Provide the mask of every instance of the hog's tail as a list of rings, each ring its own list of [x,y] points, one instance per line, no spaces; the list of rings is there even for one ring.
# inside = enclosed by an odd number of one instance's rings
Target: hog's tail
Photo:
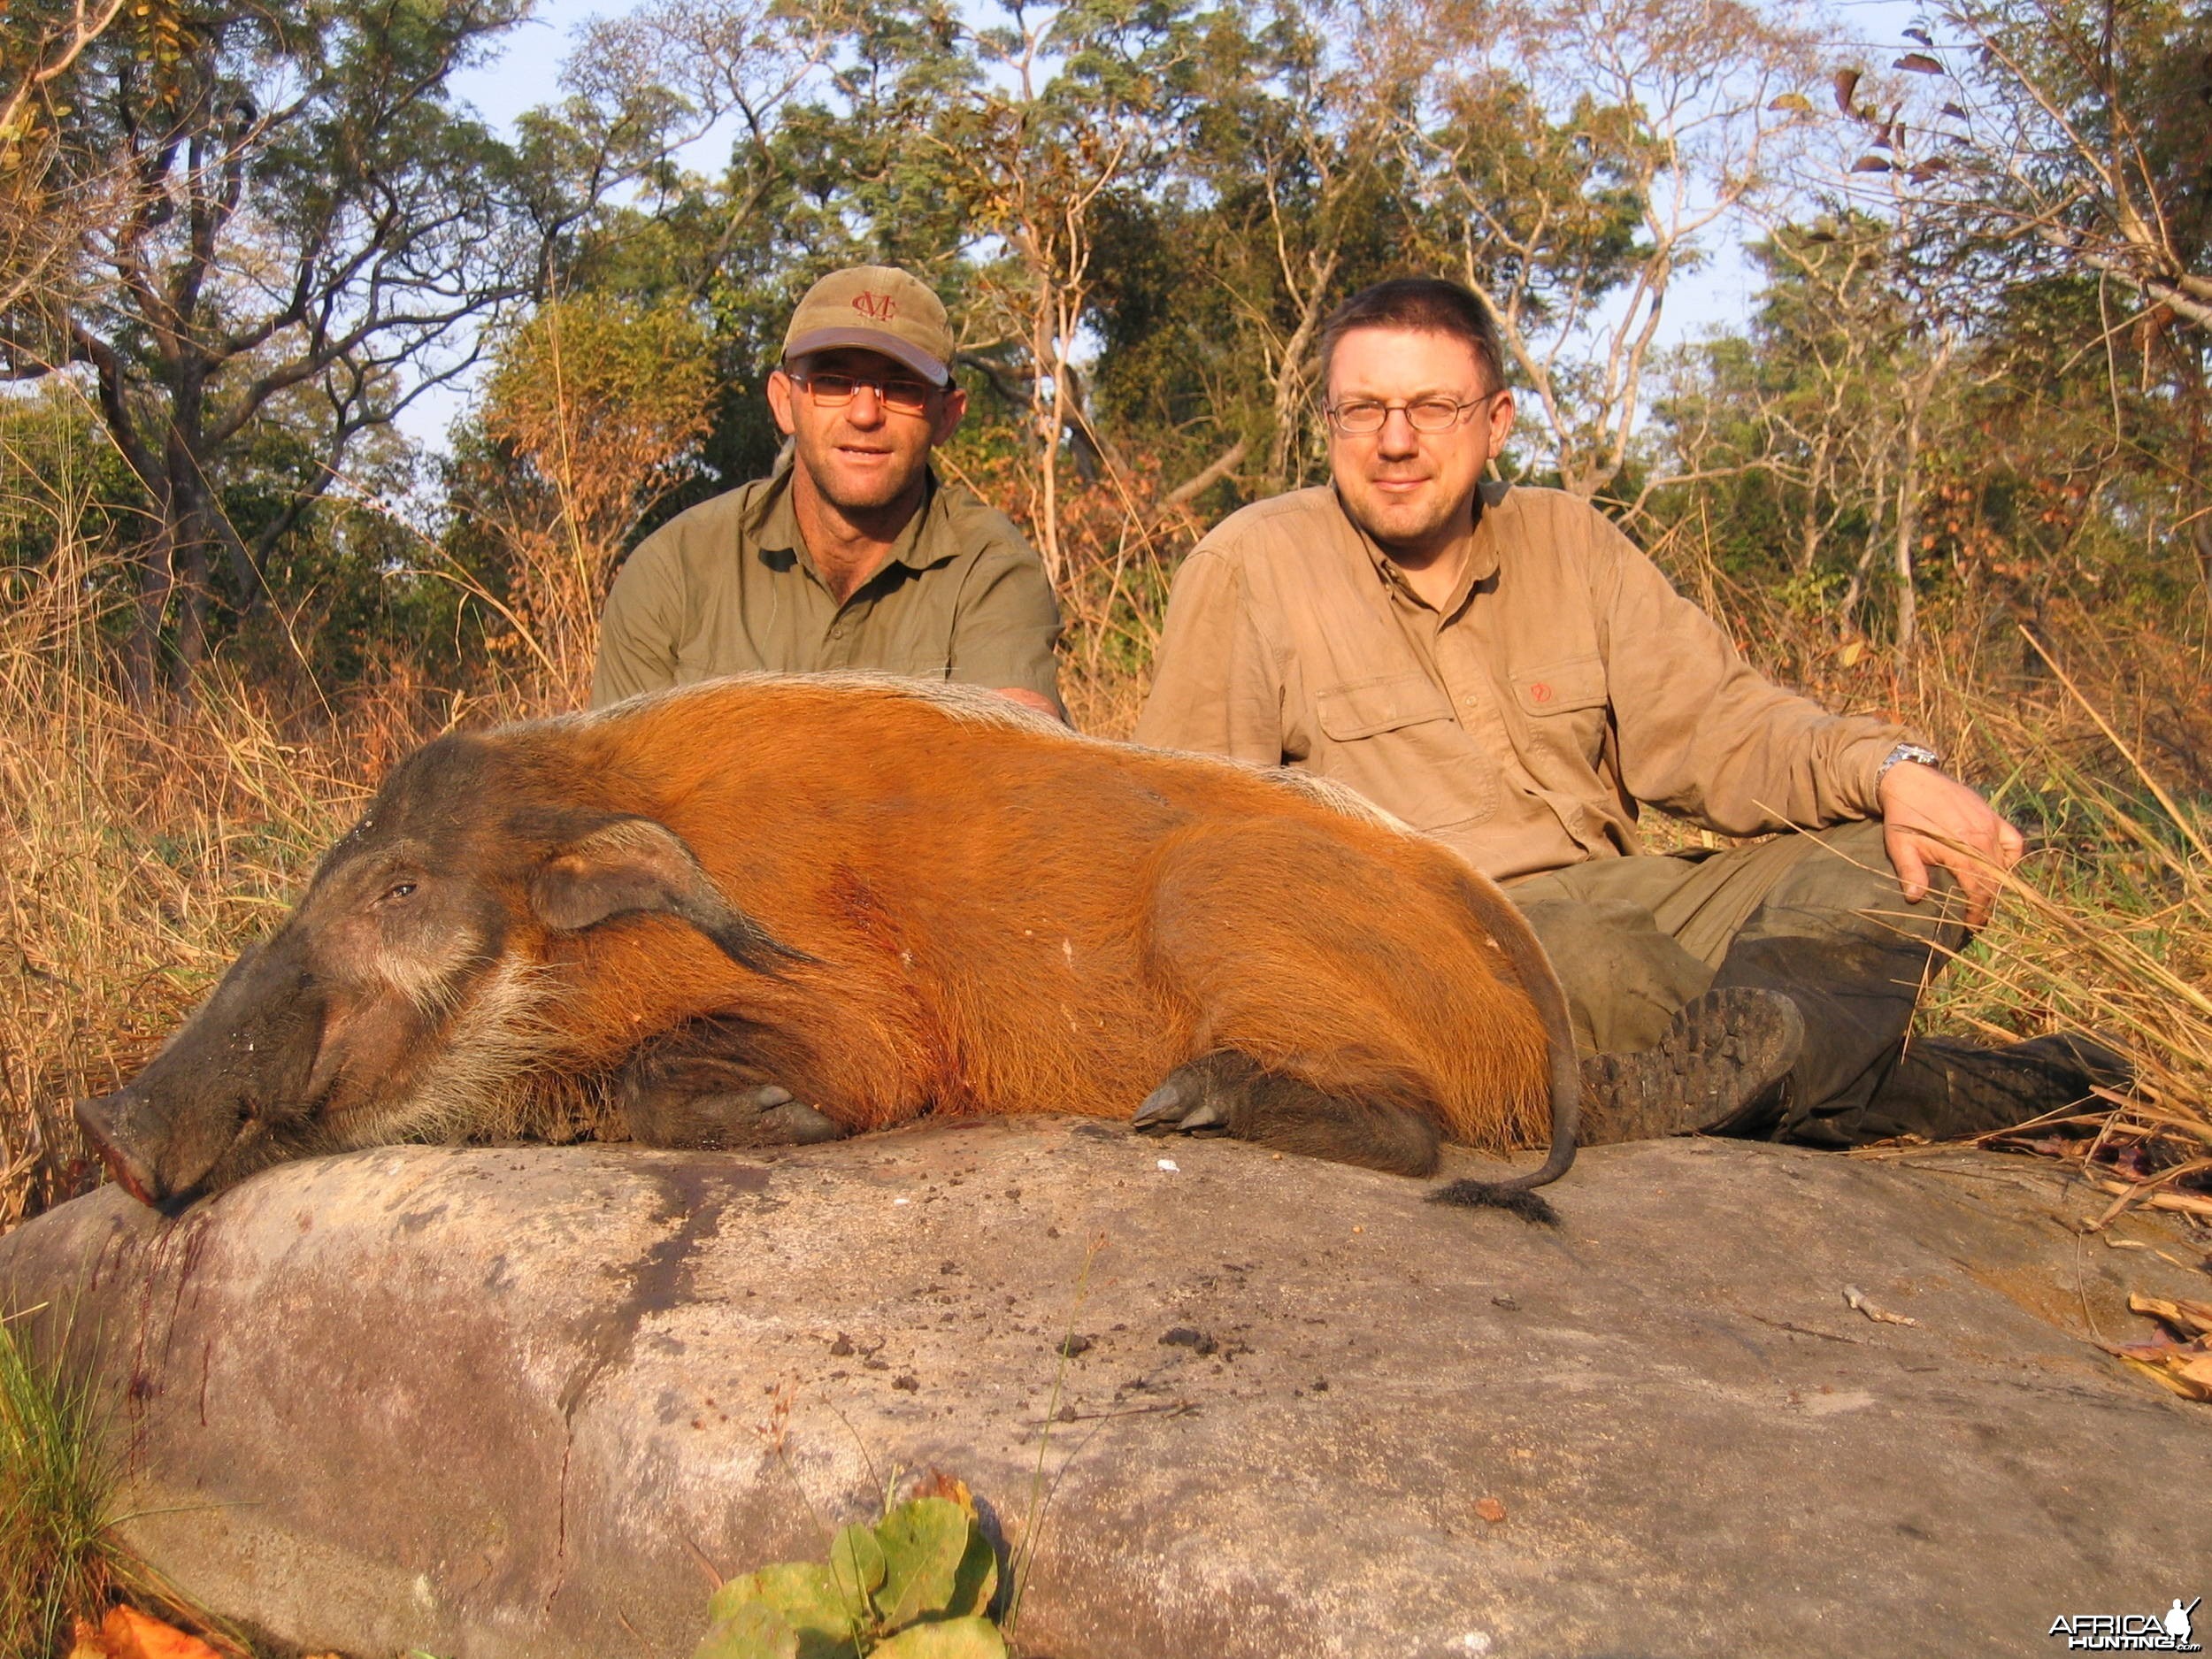
[[[1503,1209],[1530,1222],[1558,1226],[1560,1217],[1548,1202],[1533,1191],[1565,1175],[1576,1156],[1581,1100],[1578,1059],[1564,993],[1555,970],[1532,928],[1509,899],[1468,884],[1468,903],[1500,946],[1545,1025],[1548,1039],[1550,1092],[1550,1139],[1548,1156],[1538,1169],[1519,1176],[1492,1181],[1462,1179],[1447,1183],[1428,1194],[1432,1202]]]

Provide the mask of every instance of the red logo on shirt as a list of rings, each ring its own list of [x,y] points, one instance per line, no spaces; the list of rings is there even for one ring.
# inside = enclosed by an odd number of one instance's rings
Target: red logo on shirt
[[[1530,687],[1530,695],[1532,702],[1541,704],[1549,703],[1553,699],[1554,694],[1552,687],[1546,682],[1537,682]]]
[[[853,307],[877,322],[888,322],[895,317],[897,311],[897,302],[890,296],[864,291],[852,299]]]

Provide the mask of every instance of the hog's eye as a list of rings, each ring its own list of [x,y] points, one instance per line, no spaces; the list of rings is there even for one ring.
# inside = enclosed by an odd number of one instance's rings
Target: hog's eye
[[[411,881],[403,881],[393,884],[382,895],[381,902],[395,902],[405,900],[416,891],[416,884]]]

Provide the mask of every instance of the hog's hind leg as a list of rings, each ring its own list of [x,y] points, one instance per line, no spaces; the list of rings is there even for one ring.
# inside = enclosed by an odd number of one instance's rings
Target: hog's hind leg
[[[1390,1098],[1387,1090],[1339,1094],[1297,1077],[1264,1069],[1247,1055],[1222,1049],[1176,1067],[1140,1108],[1132,1124],[1141,1133],[1228,1134],[1277,1149],[1407,1175],[1427,1175],[1436,1169],[1440,1137],[1435,1113],[1421,1102]]]
[[[1148,964],[1157,983],[1187,1010],[1201,1054],[1172,1070],[1137,1113],[1139,1129],[1225,1133],[1283,1150],[1399,1173],[1424,1176],[1435,1169],[1445,1115],[1438,1094],[1433,1033],[1457,1025],[1460,1009],[1433,964],[1465,957],[1464,939],[1437,936],[1432,907],[1412,902],[1403,873],[1319,826],[1267,818],[1227,826],[1197,826],[1162,846],[1153,870]]]
[[[834,1120],[796,1098],[758,1064],[728,1050],[742,1047],[742,1040],[712,1023],[677,1033],[634,1056],[618,1076],[616,1092],[634,1141],[657,1148],[715,1149],[810,1144],[841,1138],[846,1131]]]

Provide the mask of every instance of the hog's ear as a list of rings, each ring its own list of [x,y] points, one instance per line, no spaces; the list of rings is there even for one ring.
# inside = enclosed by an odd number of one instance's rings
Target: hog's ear
[[[665,914],[683,920],[707,936],[733,961],[756,972],[775,975],[780,962],[807,962],[814,959],[780,942],[718,893],[685,841],[663,824],[640,816],[613,818],[565,845],[539,867],[529,886],[533,910],[547,926],[565,932],[581,931],[627,914]]]

